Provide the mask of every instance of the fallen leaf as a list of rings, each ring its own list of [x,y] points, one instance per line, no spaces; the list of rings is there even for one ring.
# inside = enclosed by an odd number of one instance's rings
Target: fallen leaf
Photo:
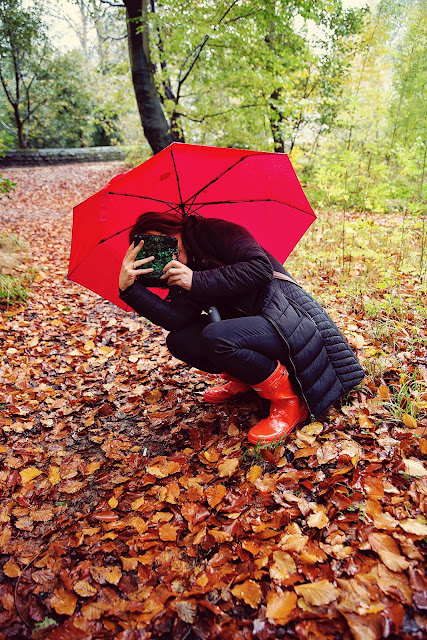
[[[216,485],[213,487],[208,487],[206,491],[207,501],[210,507],[213,508],[220,504],[224,497],[226,493],[226,487],[223,485]]]
[[[402,420],[405,425],[409,428],[417,428],[417,421],[411,415],[404,413],[402,416]]]
[[[136,499],[132,502],[130,506],[132,510],[136,511],[137,510],[145,503],[145,499],[142,495],[141,497]]]
[[[197,605],[195,602],[187,601],[176,601],[175,606],[179,619],[188,624],[192,624],[196,621]]]
[[[239,458],[229,458],[223,462],[218,465],[218,472],[219,477],[229,477],[234,474],[237,469],[239,465]]]
[[[97,593],[97,589],[85,580],[81,580],[76,582],[73,586],[75,592],[82,597],[91,597]]]
[[[298,585],[295,586],[295,590],[298,595],[302,597],[307,604],[313,606],[322,606],[334,601],[340,596],[340,590],[334,586],[331,582],[325,579],[321,580],[310,584]]]
[[[57,466],[52,465],[49,469],[49,473],[48,478],[49,481],[53,486],[57,484],[61,481],[61,478],[59,472],[59,467]]]
[[[34,467],[30,467],[23,470],[19,472],[21,476],[22,483],[25,484],[29,482],[37,477],[42,474],[42,471]]]
[[[411,459],[403,459],[405,466],[405,472],[409,475],[416,477],[422,477],[427,475],[427,470],[421,462],[417,460]]]
[[[284,551],[274,551],[273,556],[274,562],[270,568],[270,577],[274,580],[280,583],[282,581],[287,579],[292,574],[296,572],[296,566],[295,562],[290,554]]]
[[[161,540],[166,541],[175,541],[177,538],[177,532],[176,528],[172,525],[166,523],[159,528],[159,536]]]
[[[386,534],[378,533],[373,533],[369,534],[368,539],[369,543],[374,551],[378,554],[384,564],[392,571],[401,571],[407,569],[411,564],[400,554],[398,546],[392,537]]]
[[[51,599],[50,604],[57,614],[62,615],[66,615],[70,616],[74,613],[78,598],[70,591],[60,584],[54,592],[54,594]]]
[[[248,481],[254,484],[257,479],[261,477],[263,472],[262,468],[258,465],[253,465],[250,469],[247,475]]]
[[[123,570],[125,571],[129,571],[136,570],[138,565],[138,559],[133,557],[126,557],[120,556],[120,558],[122,562]]]
[[[15,578],[20,576],[22,572],[19,566],[12,557],[3,565],[3,570],[4,574],[10,578]]]
[[[231,591],[232,594],[239,599],[241,599],[247,604],[253,608],[257,608],[261,600],[261,589],[258,583],[252,580],[247,580],[241,584],[236,585]]]
[[[423,523],[418,520],[414,519],[407,519],[399,521],[399,526],[403,529],[408,533],[414,534],[422,537],[427,536],[427,524]]]
[[[286,625],[292,617],[292,613],[296,606],[297,602],[297,595],[291,591],[285,591],[282,595],[271,590],[267,595],[266,600],[267,604],[265,616],[275,624]]]
[[[326,515],[320,508],[318,511],[309,515],[307,519],[307,523],[309,527],[315,527],[321,529],[328,525],[329,521],[328,517]]]

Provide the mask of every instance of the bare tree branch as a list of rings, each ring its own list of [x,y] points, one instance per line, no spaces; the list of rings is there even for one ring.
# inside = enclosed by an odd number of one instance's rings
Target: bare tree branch
[[[107,4],[113,7],[125,7],[125,4],[121,3],[116,3],[110,0],[100,0],[103,4]]]
[[[206,114],[200,118],[196,118],[187,114],[181,112],[177,112],[178,116],[184,117],[191,121],[199,123],[203,123],[206,119],[220,116],[230,112],[238,110],[247,108],[264,107],[266,103],[256,103],[252,104],[241,105],[229,108],[219,112],[210,114]]]

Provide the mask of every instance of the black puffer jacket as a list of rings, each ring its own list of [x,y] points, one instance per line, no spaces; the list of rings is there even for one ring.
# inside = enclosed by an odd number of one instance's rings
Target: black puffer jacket
[[[288,356],[284,363],[289,373],[292,382],[304,397],[313,416],[318,418],[337,400],[347,393],[364,378],[364,372],[347,341],[329,316],[315,300],[297,284],[273,277],[274,270],[289,275],[280,263],[260,246],[249,232],[241,226],[221,220],[189,216],[185,221],[183,240],[190,256],[189,267],[194,271],[191,293],[176,287],[171,288],[169,301],[164,301],[141,285],[138,281],[121,294],[121,298],[138,313],[170,331],[178,330],[199,317],[202,311],[213,305],[219,309],[222,318],[261,315],[272,323],[284,342]]]

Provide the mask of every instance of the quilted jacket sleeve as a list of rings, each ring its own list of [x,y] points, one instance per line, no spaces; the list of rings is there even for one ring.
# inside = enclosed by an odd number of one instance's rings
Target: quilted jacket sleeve
[[[228,298],[241,295],[268,285],[273,278],[273,269],[267,256],[262,248],[245,228],[239,225],[216,219],[208,233],[207,257],[218,261],[221,266],[203,271],[195,271],[193,275],[191,295],[200,300],[211,301],[218,298]]]
[[[149,290],[136,280],[128,289],[120,292],[120,298],[140,315],[146,318],[155,324],[164,328],[169,331],[178,331],[199,318],[202,310],[200,306],[190,299],[182,290],[176,291],[171,291],[171,300],[167,302]]]

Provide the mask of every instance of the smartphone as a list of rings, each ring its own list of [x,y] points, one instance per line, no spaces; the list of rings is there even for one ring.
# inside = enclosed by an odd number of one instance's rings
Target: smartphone
[[[163,268],[172,260],[178,258],[178,243],[176,238],[171,236],[145,235],[135,235],[134,242],[135,246],[143,240],[144,244],[142,248],[136,256],[135,261],[152,256],[154,256],[154,260],[140,268],[152,268],[155,270],[147,274],[142,274],[138,276],[138,280],[145,286],[152,287],[168,288],[167,279],[161,280],[160,278],[163,274]]]

